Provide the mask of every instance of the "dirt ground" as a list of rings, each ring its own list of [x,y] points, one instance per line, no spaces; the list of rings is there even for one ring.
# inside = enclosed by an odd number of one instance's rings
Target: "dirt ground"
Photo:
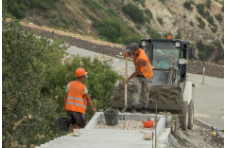
[[[170,135],[170,148],[184,148],[188,147],[195,148],[220,148],[224,147],[224,139],[219,137],[220,136],[213,136],[210,134],[212,130],[204,127],[203,126],[198,124],[194,124],[194,128],[191,130],[183,131],[180,129],[177,130]],[[66,33],[68,34],[61,34],[63,35],[58,34],[54,31],[48,29],[44,29],[36,27],[30,28],[30,26],[26,25],[25,24],[24,29],[24,30],[28,32],[34,32],[38,31],[41,36],[52,39],[55,37],[62,38],[65,36],[67,37],[66,42],[72,45],[88,50],[118,58],[119,53],[124,50],[124,46],[117,45],[103,42],[94,42],[92,38],[86,38],[86,40],[82,40],[85,38],[77,37],[76,36]],[[211,63],[205,63],[197,61],[192,61],[187,64],[187,72],[190,73],[202,75],[202,71],[204,66],[206,70],[205,75],[208,76],[220,78],[224,78],[224,66]],[[221,132],[220,135],[223,135],[223,132]]]

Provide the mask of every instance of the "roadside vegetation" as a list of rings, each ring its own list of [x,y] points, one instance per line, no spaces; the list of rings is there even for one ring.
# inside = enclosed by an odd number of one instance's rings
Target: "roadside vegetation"
[[[109,97],[116,80],[123,78],[114,72],[109,61],[104,61],[102,62],[97,59],[91,60],[89,57],[83,58],[76,56],[66,60],[62,64],[62,59],[65,54],[66,47],[63,40],[54,39],[53,41],[23,31],[18,21],[13,21],[8,23],[3,20],[2,25],[2,49],[2,116],[2,147],[32,147],[46,142],[65,133],[57,130],[57,117],[67,117],[63,109],[63,103],[66,87],[69,81],[75,80],[74,72],[76,68],[81,67],[85,68],[88,73],[89,78],[85,80],[85,84],[89,90],[89,94],[97,111],[105,109],[109,107]],[[89,106],[86,113],[87,120],[93,116]]]

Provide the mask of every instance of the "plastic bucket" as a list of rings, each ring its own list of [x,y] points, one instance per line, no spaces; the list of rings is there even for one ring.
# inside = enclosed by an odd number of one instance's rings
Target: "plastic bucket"
[[[118,123],[118,110],[107,110],[109,111],[105,111],[104,114],[105,120],[107,125],[117,125]]]
[[[67,118],[61,117],[60,116],[57,120],[58,130],[63,131],[69,131],[70,124],[67,120]]]

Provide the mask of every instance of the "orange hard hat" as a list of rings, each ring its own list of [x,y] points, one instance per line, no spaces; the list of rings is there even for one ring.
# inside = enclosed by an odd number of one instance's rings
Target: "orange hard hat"
[[[148,128],[153,127],[154,123],[154,121],[142,121],[143,124],[145,128]]]
[[[80,77],[87,74],[87,72],[82,68],[77,68],[75,72],[75,76],[78,77]]]

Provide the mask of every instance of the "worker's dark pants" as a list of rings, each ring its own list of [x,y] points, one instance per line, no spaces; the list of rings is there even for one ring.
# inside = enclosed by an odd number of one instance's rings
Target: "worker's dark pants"
[[[145,77],[134,77],[133,79],[134,85],[134,89],[133,98],[132,98],[133,100],[132,105],[135,106],[141,103],[143,107],[147,107],[148,105],[150,92],[150,88],[152,84],[152,78],[153,80],[152,76],[150,79],[146,79]]]

